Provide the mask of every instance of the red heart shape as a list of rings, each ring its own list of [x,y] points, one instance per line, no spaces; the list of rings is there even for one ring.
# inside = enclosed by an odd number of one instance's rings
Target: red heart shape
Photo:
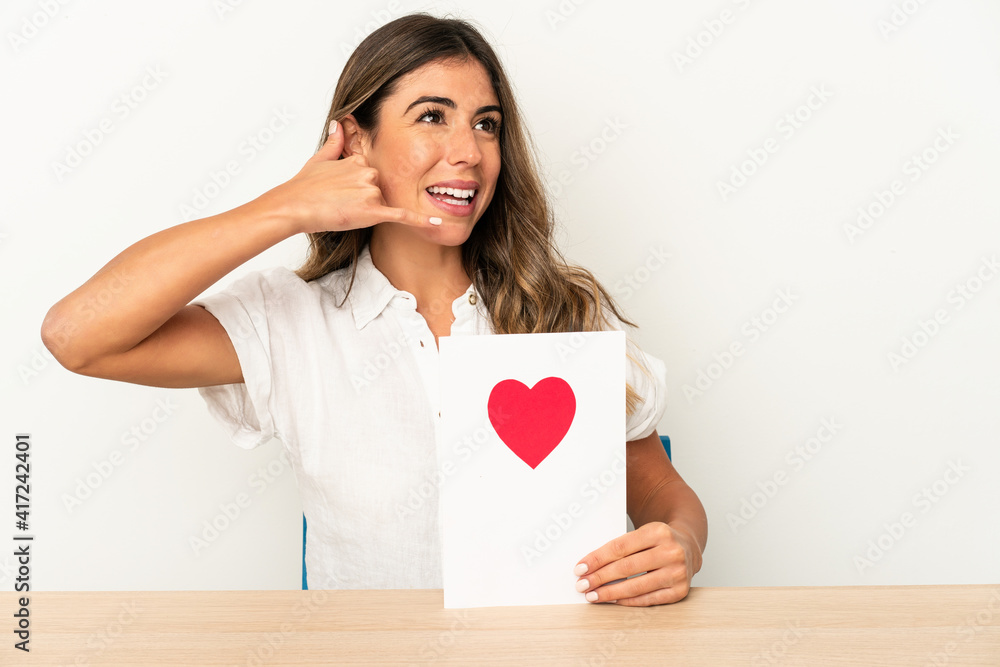
[[[576,404],[574,392],[566,381],[558,377],[548,377],[539,381],[530,389],[520,381],[512,379],[503,380],[493,387],[488,400],[488,414],[494,429],[505,445],[534,470],[555,448],[563,439],[574,419]]]

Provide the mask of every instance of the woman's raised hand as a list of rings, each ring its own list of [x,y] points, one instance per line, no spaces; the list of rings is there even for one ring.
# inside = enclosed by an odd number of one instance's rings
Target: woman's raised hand
[[[338,231],[371,226],[387,220],[432,228],[429,216],[387,205],[379,188],[379,176],[362,155],[338,160],[344,145],[343,129],[339,127],[293,179],[234,209],[162,230],[127,247],[88,281],[55,304],[47,314],[41,331],[44,344],[63,366],[80,374],[164,387],[197,387],[242,382],[242,369],[226,329],[208,311],[189,302],[246,261],[287,238],[301,232]]]
[[[357,154],[340,159],[344,144],[343,125],[334,121],[331,133],[325,143],[292,179],[266,193],[261,197],[281,215],[290,217],[298,232],[343,231],[371,226],[388,221],[426,227],[436,227],[442,220],[406,209],[387,206],[379,186],[379,172],[370,166],[363,155]]]

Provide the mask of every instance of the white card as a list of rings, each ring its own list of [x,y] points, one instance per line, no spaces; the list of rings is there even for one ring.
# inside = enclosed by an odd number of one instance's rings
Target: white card
[[[442,477],[439,500],[445,608],[588,603],[575,588],[574,566],[587,554],[626,532],[625,421],[625,332],[618,331],[597,332],[452,336],[439,338],[441,377],[441,428],[438,434],[438,468]]]

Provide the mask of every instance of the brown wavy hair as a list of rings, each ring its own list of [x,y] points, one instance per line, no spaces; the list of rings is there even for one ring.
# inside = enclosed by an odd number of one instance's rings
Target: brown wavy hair
[[[477,59],[485,68],[501,105],[503,121],[498,132],[502,167],[493,198],[461,249],[463,266],[484,301],[496,334],[601,331],[611,326],[603,308],[610,310],[622,323],[635,327],[622,313],[608,292],[587,269],[566,263],[553,240],[554,220],[539,176],[532,141],[522,119],[510,84],[496,53],[475,27],[463,20],[438,18],[422,12],[392,20],[366,37],[350,56],[338,81],[317,150],[327,141],[329,123],[352,113],[359,126],[375,140],[381,104],[402,76],[432,61]],[[348,293],[354,281],[358,258],[371,239],[372,227],[343,231],[309,233],[310,249],[304,265],[295,272],[303,281],[311,281],[348,266],[353,267]],[[626,383],[626,415],[631,415],[643,398]],[[644,374],[650,375],[642,362],[636,361]]]

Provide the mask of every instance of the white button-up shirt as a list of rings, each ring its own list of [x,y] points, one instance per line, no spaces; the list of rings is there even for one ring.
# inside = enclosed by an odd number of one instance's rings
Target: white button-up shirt
[[[440,415],[438,352],[433,335],[410,293],[395,288],[372,263],[368,246],[360,256],[355,281],[345,300],[352,269],[346,267],[307,284],[284,267],[248,274],[219,293],[195,300],[218,319],[232,339],[243,373],[244,383],[199,388],[211,414],[223,423],[236,445],[250,450],[276,437],[284,448],[295,475],[308,526],[306,560],[310,589],[442,588],[437,496],[437,425]],[[666,403],[666,374],[663,362],[647,354],[643,357],[654,379],[647,378],[629,361],[625,377],[645,400],[626,421],[626,441],[648,436],[662,417]],[[485,304],[473,285],[452,303],[451,335],[493,334]]]

